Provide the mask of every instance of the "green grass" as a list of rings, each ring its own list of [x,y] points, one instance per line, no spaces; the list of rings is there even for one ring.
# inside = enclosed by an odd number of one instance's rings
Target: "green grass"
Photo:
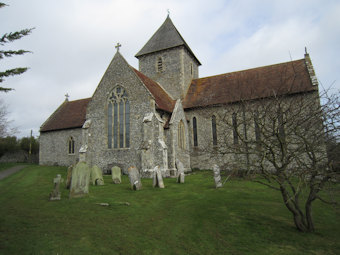
[[[0,163],[0,171],[3,171],[8,169],[14,166],[19,165],[23,165],[20,163]]]
[[[151,179],[143,179],[143,189],[139,191],[130,190],[127,177],[123,176],[123,183],[119,185],[111,184],[111,176],[104,176],[105,186],[91,186],[89,197],[68,200],[68,190],[62,187],[62,201],[48,201],[49,194],[53,188],[52,180],[58,172],[66,179],[66,167],[47,167],[31,165],[21,171],[5,179],[0,182],[0,254],[262,254],[340,254],[340,223],[338,211],[317,201],[314,205],[314,215],[317,232],[310,234],[299,233],[295,228],[290,214],[284,206],[280,194],[258,183],[236,179],[227,182],[223,188],[215,190],[211,172],[197,172],[186,177],[185,184],[177,184],[174,179],[164,179],[166,189],[153,189]],[[99,206],[95,203],[110,203],[108,207]],[[119,202],[129,202],[130,206],[119,204]]]

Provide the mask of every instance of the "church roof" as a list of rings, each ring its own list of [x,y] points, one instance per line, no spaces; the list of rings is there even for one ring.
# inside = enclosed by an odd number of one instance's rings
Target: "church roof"
[[[86,109],[89,102],[92,98],[83,99],[72,101],[64,101],[60,106],[47,120],[40,128],[40,132],[44,132],[51,131],[67,129],[78,128],[82,127],[86,119]]]
[[[153,35],[140,51],[134,56],[138,58],[140,56],[151,53],[172,48],[181,46],[185,46],[186,48],[192,55],[200,66],[201,64],[183,38],[174,25],[169,16],[168,16],[164,22],[161,26]]]
[[[304,59],[294,61],[256,68],[208,77],[196,79],[192,81],[183,103],[184,108],[190,108],[221,104],[232,103],[242,100],[250,100],[263,98],[278,95],[291,94],[312,91],[318,88],[313,86],[309,74],[305,61]]]
[[[161,86],[156,82],[146,76],[142,73],[135,69],[135,68],[131,67],[132,69],[137,75],[141,80],[146,87],[154,97],[157,108],[164,110],[171,113],[175,105],[175,100],[173,100]]]

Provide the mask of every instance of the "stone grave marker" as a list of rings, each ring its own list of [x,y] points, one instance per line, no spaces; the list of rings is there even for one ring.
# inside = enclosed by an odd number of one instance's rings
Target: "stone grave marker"
[[[111,168],[111,172],[112,178],[114,184],[120,184],[122,182],[121,179],[121,169],[117,166],[115,166]]]
[[[49,200],[51,201],[55,200],[59,200],[61,199],[60,186],[60,185],[63,181],[63,179],[62,179],[60,174],[57,174],[56,179],[55,177],[53,181],[54,185],[54,189],[50,194]]]
[[[140,175],[138,169],[135,167],[133,166],[128,169],[129,181],[130,179],[131,188],[134,190],[139,190],[143,187],[142,186]]]
[[[72,172],[72,179],[70,193],[70,198],[73,198],[82,197],[88,194],[89,192],[90,172],[91,171],[88,165],[84,162],[80,162],[75,165],[75,166]]]
[[[153,174],[153,187],[165,188],[164,184],[161,171],[159,167],[160,166],[156,166],[154,169]]]
[[[220,170],[219,166],[215,164],[214,163],[213,170],[214,175],[215,187],[217,188],[221,188],[223,185],[221,181]]]
[[[74,166],[72,165],[71,164],[68,168],[67,173],[66,188],[66,189],[70,189],[72,178],[72,171]]]
[[[98,166],[94,165],[91,169],[91,179],[92,185],[96,185],[101,186],[99,185],[104,185],[103,174],[102,176],[102,171]]]
[[[177,183],[184,183],[185,181],[184,167],[182,163],[177,159],[176,159],[177,175]]]

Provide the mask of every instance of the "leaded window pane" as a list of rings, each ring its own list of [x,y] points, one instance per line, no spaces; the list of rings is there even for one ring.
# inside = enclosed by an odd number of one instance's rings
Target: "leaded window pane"
[[[112,103],[110,102],[108,106],[108,148],[112,148],[112,124],[113,126],[112,119]]]
[[[130,146],[130,109],[129,102],[130,101],[126,100],[125,105],[125,146],[128,147]]]
[[[114,106],[114,120],[113,124],[114,130],[113,134],[114,138],[114,148],[118,148],[118,105],[115,101]]]

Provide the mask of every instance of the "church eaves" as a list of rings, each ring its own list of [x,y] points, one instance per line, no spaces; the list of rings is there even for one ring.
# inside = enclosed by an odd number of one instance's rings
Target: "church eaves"
[[[77,128],[81,128],[84,123],[86,119],[86,112],[87,106],[91,98],[82,99],[73,101],[65,101],[48,119],[40,128],[40,132],[46,132],[51,131],[68,129]]]
[[[203,78],[193,80],[189,88],[183,103],[185,109],[222,104],[234,103],[245,100],[254,100],[268,97],[308,92],[317,90],[317,86],[313,86],[306,64],[304,59],[289,62],[261,67]]]
[[[144,46],[135,56],[137,58],[144,55],[164,50],[176,47],[183,46],[187,49],[196,61],[197,61],[198,65],[202,65],[201,64],[183,38],[174,25],[169,16],[168,16],[164,22],[161,26],[153,35],[150,39]]]

